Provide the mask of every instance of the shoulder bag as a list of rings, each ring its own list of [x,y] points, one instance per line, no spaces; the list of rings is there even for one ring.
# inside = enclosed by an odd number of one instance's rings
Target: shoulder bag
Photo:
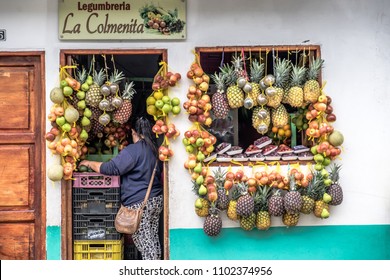
[[[144,208],[146,204],[149,197],[154,178],[156,172],[157,164],[157,160],[149,183],[149,184],[145,198],[140,208],[138,209],[130,209],[122,205],[118,211],[115,220],[115,229],[120,233],[128,234],[132,234],[138,230],[142,216]]]

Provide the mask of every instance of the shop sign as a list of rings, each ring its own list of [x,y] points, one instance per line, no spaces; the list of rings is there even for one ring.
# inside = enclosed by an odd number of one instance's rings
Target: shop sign
[[[58,9],[59,27],[59,39],[62,40],[156,40],[177,40],[186,38],[186,0],[161,0],[157,1],[129,0],[125,1],[121,0],[60,0]]]

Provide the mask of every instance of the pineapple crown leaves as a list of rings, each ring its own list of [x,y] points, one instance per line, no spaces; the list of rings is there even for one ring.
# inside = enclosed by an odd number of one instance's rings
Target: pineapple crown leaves
[[[235,84],[238,77],[238,73],[234,70],[234,67],[229,65],[230,64],[225,64],[221,67],[220,68],[221,72],[224,77],[225,84],[226,86],[230,86]]]
[[[218,91],[222,93],[223,93],[225,88],[225,84],[226,76],[221,72],[217,73],[216,71],[215,73],[211,75],[212,80],[213,80],[216,85]]]
[[[216,185],[217,185],[218,189],[224,189],[225,176],[227,172],[227,171],[221,169],[220,165],[218,168],[218,169],[213,171],[214,176]]]
[[[237,188],[240,193],[240,197],[241,196],[248,194],[248,184],[245,182],[238,182],[237,184]]]
[[[229,191],[230,197],[230,199],[233,200],[238,200],[239,197],[243,195],[242,194],[238,186],[239,183],[235,183],[237,184],[234,184],[230,192]]]
[[[115,69],[111,74],[109,80],[110,83],[117,83],[124,79],[125,77],[122,71],[120,73],[118,69]]]
[[[339,173],[342,167],[342,165],[334,163],[333,163],[331,167],[330,168],[330,179],[331,179],[333,183],[338,183],[339,179]]]
[[[261,79],[263,77],[265,68],[264,63],[259,63],[257,59],[254,59],[251,64],[250,67],[250,75],[251,81],[258,84]]]
[[[88,74],[87,76],[87,72],[85,68],[83,67],[81,71],[78,68],[77,71],[76,76],[78,81],[82,84],[86,81]]]
[[[327,188],[324,182],[324,178],[320,171],[316,171],[314,174],[313,179],[313,198],[316,200],[321,200]]]
[[[122,97],[124,100],[128,100],[130,101],[133,97],[136,92],[134,88],[134,82],[132,81],[126,83],[124,89],[122,93]]]
[[[307,70],[308,69],[303,66],[293,65],[292,68],[290,79],[290,85],[291,87],[296,86],[302,86],[304,80],[306,75]]]
[[[310,64],[307,73],[307,80],[318,80],[318,76],[321,69],[323,65],[324,61],[324,59],[311,57],[310,62]]]
[[[286,59],[277,58],[275,61],[274,70],[275,82],[275,86],[280,88],[284,88],[289,79],[291,70],[292,68],[291,61]]]
[[[208,211],[209,211],[209,215],[219,216],[220,214],[220,209],[217,208],[213,202],[211,205],[211,206]]]
[[[312,180],[311,180],[306,188],[302,188],[300,189],[301,193],[301,195],[306,195],[314,199],[316,196],[316,191],[315,187],[317,183],[317,179],[313,173],[312,171],[313,176]]]
[[[99,73],[96,69],[93,73],[93,79],[96,84],[100,87],[104,83],[105,79],[105,75],[104,70],[102,67],[99,71]]]
[[[272,188],[268,186],[262,186],[261,188],[260,186],[255,194],[254,199],[256,212],[259,211],[268,211],[268,200],[271,196],[272,194],[271,189],[272,191]]]

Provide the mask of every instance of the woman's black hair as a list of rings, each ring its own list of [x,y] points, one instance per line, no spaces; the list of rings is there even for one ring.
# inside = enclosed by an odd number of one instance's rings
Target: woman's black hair
[[[135,130],[135,131],[138,135],[142,136],[146,143],[152,150],[155,156],[159,155],[158,154],[158,150],[156,142],[152,132],[151,122],[146,117],[140,116],[142,117],[133,117],[131,121],[131,128]]]

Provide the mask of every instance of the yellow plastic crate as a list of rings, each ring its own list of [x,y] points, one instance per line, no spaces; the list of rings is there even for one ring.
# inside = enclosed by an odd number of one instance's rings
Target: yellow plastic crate
[[[74,241],[74,260],[123,260],[124,248],[123,239],[119,240],[82,240]]]

